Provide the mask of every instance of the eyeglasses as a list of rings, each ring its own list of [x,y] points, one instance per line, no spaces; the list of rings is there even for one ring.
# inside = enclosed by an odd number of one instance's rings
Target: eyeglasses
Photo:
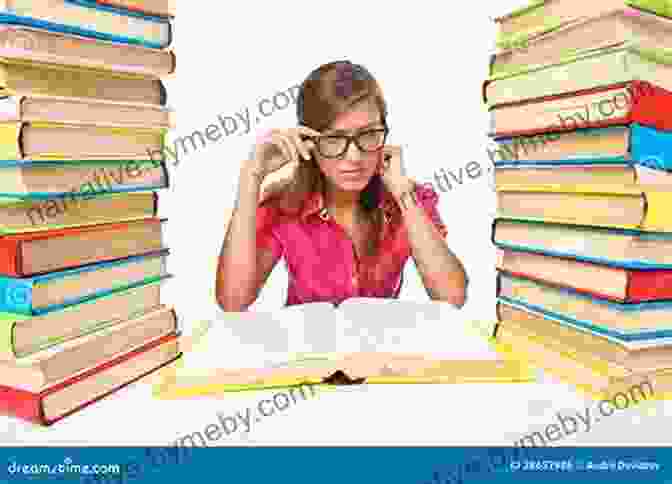
[[[346,153],[353,141],[359,150],[365,152],[374,152],[380,150],[385,144],[389,130],[386,125],[384,128],[369,129],[353,135],[328,135],[312,137],[308,136],[301,136],[304,140],[308,139],[314,142],[318,152],[322,157],[329,158],[337,158]]]

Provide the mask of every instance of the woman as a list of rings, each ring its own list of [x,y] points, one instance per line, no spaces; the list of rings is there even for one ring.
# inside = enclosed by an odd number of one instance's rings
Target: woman
[[[402,282],[403,268],[408,258],[413,256],[429,298],[449,302],[461,308],[466,298],[467,277],[461,263],[445,243],[446,229],[437,212],[438,197],[432,189],[419,186],[404,175],[400,147],[385,146],[388,130],[386,105],[377,82],[362,66],[343,61],[324,65],[313,72],[303,84],[297,100],[298,128],[274,131],[255,145],[249,160],[242,162],[236,204],[219,259],[216,291],[217,303],[226,311],[244,311],[255,301],[262,286],[280,258],[284,256],[290,276],[287,305],[324,301],[337,304],[350,297],[398,297]],[[266,190],[259,204],[260,187],[266,176],[293,161],[297,164],[290,181]]]

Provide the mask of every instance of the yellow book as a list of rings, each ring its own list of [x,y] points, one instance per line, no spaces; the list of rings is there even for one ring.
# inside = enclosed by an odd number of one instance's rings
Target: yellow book
[[[158,128],[102,127],[98,126],[33,122],[0,122],[0,159],[6,161],[19,160],[147,160],[151,158],[149,153],[162,151],[166,129]]]
[[[499,322],[496,329],[497,350],[503,358],[516,360],[530,368],[543,370],[559,380],[572,386],[582,393],[594,399],[611,399],[619,392],[638,388],[647,391],[645,398],[649,400],[669,399],[672,395],[672,367],[649,372],[634,372],[624,367],[589,353],[578,351],[561,343],[524,329],[516,320],[507,319]]]
[[[330,303],[315,303],[287,308],[271,314],[255,313],[225,313],[219,321],[201,326],[195,330],[195,336],[182,341],[183,359],[164,373],[153,389],[156,398],[175,399],[219,394],[225,392],[311,385],[374,384],[432,384],[522,382],[532,381],[534,376],[526,366],[515,360],[502,360],[493,347],[493,341],[474,334],[453,314],[453,318],[439,317],[450,313],[435,311],[436,320],[425,319],[437,303],[411,303],[395,300],[358,298],[345,301],[336,310]],[[293,343],[279,350],[273,334]],[[292,351],[292,347],[313,348],[317,351]],[[378,313],[377,317],[365,317],[372,312]],[[312,334],[313,341],[306,345]],[[397,318],[389,317],[394,312]],[[400,323],[405,327],[394,326]]]
[[[632,186],[616,185],[546,185],[504,185],[497,188],[498,208],[498,216],[502,218],[615,228],[667,232],[672,231],[672,213],[669,209],[672,204],[672,192],[643,189]]]
[[[80,67],[25,62],[0,58],[0,95],[6,96],[20,94],[77,98],[91,98],[110,101],[159,105],[166,105],[166,93],[165,88],[159,79],[137,75],[120,73]]]

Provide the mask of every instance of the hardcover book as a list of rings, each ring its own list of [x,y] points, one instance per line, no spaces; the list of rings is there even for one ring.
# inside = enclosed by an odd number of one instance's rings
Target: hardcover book
[[[160,49],[169,46],[172,40],[171,18],[141,13],[136,10],[127,10],[118,6],[105,5],[92,0],[4,0],[0,9],[0,23],[15,24],[120,43],[141,45],[152,48]]]
[[[454,308],[445,302],[416,303],[396,300],[368,298],[355,298],[344,301],[336,309],[331,303],[314,303],[287,307],[276,312],[222,313],[197,339],[197,344],[185,353],[185,359],[164,382],[156,386],[155,393],[159,398],[187,398],[224,392],[310,384],[344,384],[510,382],[530,381],[532,377],[517,361],[501,360],[488,339],[470,333],[457,316]]]
[[[141,220],[121,223],[102,224],[98,225],[0,236],[0,274],[13,277],[24,277],[83,266],[94,263],[117,260],[164,250],[162,234],[162,219],[150,218]]]
[[[155,253],[131,257],[122,260],[93,264],[79,268],[52,272],[43,275],[23,278],[0,277],[0,312],[19,314],[29,316],[39,315],[59,310],[63,308],[164,279],[168,276],[166,265],[167,250]]]
[[[0,57],[18,61],[89,68],[103,71],[125,73],[154,78],[159,78],[174,73],[176,65],[176,56],[172,51],[149,48],[136,45],[123,45],[116,42],[99,40],[17,25],[0,23]]]
[[[589,294],[599,298],[632,303],[654,301],[672,300],[672,270],[644,270],[610,266],[586,262],[564,257],[554,257],[528,252],[506,249],[498,249],[498,257],[497,268],[503,272],[544,283],[569,287],[579,292]]]

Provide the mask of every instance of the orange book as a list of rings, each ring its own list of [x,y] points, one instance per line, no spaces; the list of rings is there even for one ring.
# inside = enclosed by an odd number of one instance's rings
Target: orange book
[[[164,249],[161,224],[164,220],[155,217],[122,223],[114,223],[72,228],[47,230],[38,232],[7,235],[0,237],[0,275],[15,277],[23,277],[91,264],[99,262],[117,260],[136,255],[148,254]]]

